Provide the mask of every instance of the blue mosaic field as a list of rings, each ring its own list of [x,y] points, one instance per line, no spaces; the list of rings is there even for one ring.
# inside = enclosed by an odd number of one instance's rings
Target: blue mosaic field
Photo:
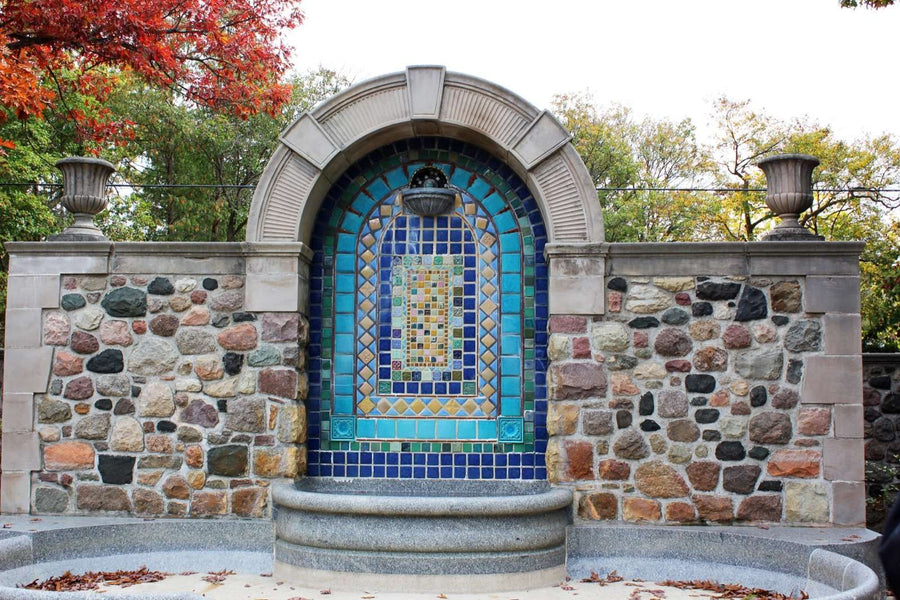
[[[497,159],[476,147],[441,138],[418,138],[380,148],[353,165],[330,190],[317,217],[313,235],[310,302],[308,475],[316,476],[467,479],[545,479],[546,417],[547,267],[543,256],[546,234],[536,202],[522,181]],[[457,194],[452,214],[427,218],[405,212],[398,191],[408,186],[413,173],[427,165],[441,169]]]

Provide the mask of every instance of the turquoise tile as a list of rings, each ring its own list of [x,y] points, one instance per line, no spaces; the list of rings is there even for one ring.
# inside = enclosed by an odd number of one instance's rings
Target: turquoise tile
[[[397,423],[397,437],[403,439],[410,440],[416,438],[416,422],[412,419],[400,419]]]
[[[334,365],[335,373],[340,374],[352,374],[355,372],[354,365],[354,356],[349,354],[340,354],[334,357]]]
[[[345,215],[340,226],[344,230],[352,232],[358,232],[362,224],[362,218],[360,215],[348,211]]]
[[[356,247],[356,235],[354,234],[342,233],[338,235],[337,252],[354,252]]]
[[[349,397],[352,397],[354,391],[354,379],[352,369],[349,373],[335,373],[334,384],[335,395],[341,395]]]
[[[501,196],[495,192],[486,197],[483,202],[485,209],[492,215],[499,213],[508,205]]]
[[[401,168],[397,168],[386,173],[385,176],[391,188],[395,190],[408,184],[408,178]]]
[[[501,357],[500,361],[501,363],[501,373],[509,375],[519,373],[521,369],[522,363],[520,357]]]
[[[336,277],[335,288],[338,293],[353,293],[356,289],[356,278],[355,274],[337,274]]]
[[[374,206],[376,202],[364,194],[358,194],[351,206],[354,210],[363,215],[367,215]]]
[[[521,279],[520,275],[513,273],[508,274],[504,274],[501,280],[501,292],[520,293],[521,291]]]
[[[505,398],[506,394],[512,395],[516,395],[520,394],[522,390],[521,383],[521,378],[517,376],[505,376],[501,377],[501,392]],[[506,374],[509,371],[505,371]]]
[[[501,318],[501,331],[508,334],[519,334],[521,330],[521,322],[519,314],[504,314]]]
[[[356,434],[357,438],[374,438],[376,431],[376,423],[374,419],[357,419],[357,423]]]
[[[394,420],[390,419],[378,419],[376,427],[376,437],[383,439],[396,437],[396,425]]]
[[[469,420],[465,421],[461,420],[457,422],[457,434],[456,438],[461,440],[468,439],[476,439],[476,422]]]
[[[477,435],[478,439],[497,439],[497,425],[496,421],[490,420],[488,421],[479,421],[477,427]]]
[[[335,336],[335,351],[338,353],[344,353],[349,354],[353,353],[355,349],[356,339],[353,334],[340,334]]]
[[[356,260],[354,254],[345,253],[341,253],[337,255],[335,263],[337,271],[341,273],[356,273]]]
[[[521,346],[520,341],[520,337],[516,335],[501,335],[501,354],[507,356],[520,356]]]
[[[435,439],[436,427],[435,421],[430,419],[426,420],[418,420],[417,433],[416,437],[419,439]]]
[[[494,222],[499,232],[506,232],[517,228],[517,222],[512,211],[507,211],[494,216]]]
[[[500,401],[500,414],[504,416],[517,416],[521,414],[521,400],[517,393],[517,395],[513,396],[502,395]]]
[[[367,190],[372,197],[378,200],[382,199],[392,191],[379,179],[377,179],[368,186]]]
[[[335,300],[335,310],[339,313],[352,313],[355,308],[355,304],[353,296],[349,294],[338,294]]]
[[[456,423],[454,420],[442,419],[437,422],[437,435],[438,439],[448,440],[452,440],[456,439]]]
[[[338,334],[353,334],[355,330],[356,320],[353,314],[342,313],[335,315],[335,332]]]
[[[347,415],[351,415],[353,412],[353,403],[351,398],[349,396],[345,397],[335,397],[333,404],[333,410],[334,414]]]
[[[521,259],[519,255],[514,253],[501,255],[501,271],[504,275],[508,273],[521,273]]]
[[[330,436],[331,440],[353,440],[355,436],[355,432],[354,417],[350,416],[334,416],[330,423]]]
[[[453,174],[450,179],[450,184],[456,187],[463,189],[467,188],[469,180],[471,177],[471,172],[464,169],[458,167]]]
[[[517,293],[501,294],[501,309],[504,313],[513,312],[519,312],[521,309],[521,296]]]
[[[476,178],[471,187],[468,188],[469,193],[474,197],[480,200],[484,199],[491,187],[487,182],[480,178]]]
[[[498,441],[512,443],[520,443],[524,441],[524,432],[523,419],[520,417],[499,417],[497,421],[498,425]]]
[[[513,233],[509,233],[501,234],[500,241],[501,251],[505,253],[508,252],[517,252],[521,250],[520,237],[518,231]]]

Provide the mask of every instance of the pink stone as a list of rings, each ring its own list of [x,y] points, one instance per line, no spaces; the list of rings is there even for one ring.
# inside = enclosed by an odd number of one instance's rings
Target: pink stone
[[[189,310],[181,320],[181,325],[186,326],[196,326],[205,325],[210,322],[210,312],[206,307],[200,306],[194,306]]]
[[[798,432],[804,435],[828,435],[831,425],[831,410],[828,408],[804,407],[800,409],[798,417]]]
[[[204,304],[206,300],[207,296],[207,292],[204,290],[195,290],[191,292],[190,297],[191,302],[195,304]]]
[[[110,345],[127,346],[133,344],[133,338],[130,333],[129,329],[129,325],[126,321],[118,320],[104,321],[100,326],[99,332],[101,340],[104,344]]]
[[[83,360],[70,352],[64,351],[60,351],[56,354],[53,369],[53,373],[58,376],[68,376],[77,374],[83,372]]]
[[[83,376],[69,381],[64,390],[64,397],[73,400],[84,400],[89,398],[93,395],[94,391],[93,383],[91,378],[87,376]]]
[[[115,275],[110,278],[110,282],[111,286],[116,287],[121,287],[127,283],[127,278],[121,275]]]
[[[751,344],[751,335],[749,330],[745,326],[733,324],[727,327],[722,335],[723,345],[729,349],[740,349],[749,347]]]
[[[68,344],[70,328],[69,322],[66,316],[61,314],[53,313],[47,316],[44,323],[43,339],[45,345],[56,345],[60,346]]]
[[[44,447],[44,468],[49,471],[64,471],[90,469],[94,469],[94,451],[90,444],[82,442],[66,441]]]
[[[218,336],[218,341],[221,346],[227,350],[251,350],[257,346],[257,332],[255,327],[249,323],[245,323],[223,330]]]
[[[80,354],[92,354],[99,350],[99,343],[97,339],[94,335],[79,331],[77,331],[72,334],[71,343],[71,350]]]
[[[665,367],[666,371],[671,372],[690,372],[692,367],[690,362],[686,360],[670,360],[665,363]]]
[[[616,313],[621,312],[622,306],[622,293],[615,291],[610,291],[607,296],[607,307],[609,311]]]
[[[146,321],[141,320],[137,320],[132,323],[132,330],[137,334],[141,335],[147,332],[147,325]]]
[[[259,374],[259,391],[264,394],[274,394],[272,395],[288,398],[296,398],[297,392],[297,374],[295,370],[289,369],[263,369]]]
[[[262,317],[261,337],[264,341],[279,342],[288,342],[297,341],[299,329],[299,316],[295,313],[265,313]]]
[[[683,306],[687,306],[692,304],[691,298],[689,294],[684,292],[679,293],[675,294],[675,300],[678,305]]]
[[[648,347],[649,343],[649,336],[647,332],[641,331],[635,331],[633,335],[633,343],[634,347],[639,348],[644,348]]]
[[[583,317],[563,315],[551,316],[548,325],[548,333],[586,333],[586,319]]]
[[[577,359],[590,358],[591,354],[590,342],[587,337],[577,337],[572,340],[572,356]]]
[[[77,281],[75,277],[68,276],[63,279],[63,285],[65,289],[70,290],[75,290],[77,287]]]

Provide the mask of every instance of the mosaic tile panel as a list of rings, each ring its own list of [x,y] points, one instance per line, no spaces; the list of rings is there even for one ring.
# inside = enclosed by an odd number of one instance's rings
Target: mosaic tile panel
[[[522,182],[504,165],[482,150],[441,138],[422,138],[382,148],[350,168],[330,192],[317,219],[314,236],[314,260],[311,271],[310,416],[310,474],[360,477],[545,478],[547,269],[542,254],[546,236],[537,205]],[[454,214],[434,219],[404,214],[396,191],[407,184],[411,173],[428,164],[442,169],[459,193]],[[386,453],[388,463],[352,464],[353,453]],[[496,462],[485,457],[476,468],[456,453],[505,456]],[[410,456],[410,468],[389,464],[397,454]]]

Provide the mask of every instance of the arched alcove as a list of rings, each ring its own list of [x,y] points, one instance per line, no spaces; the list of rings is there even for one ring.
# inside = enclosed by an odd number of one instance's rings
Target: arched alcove
[[[500,160],[474,145],[441,137],[420,137],[385,145],[360,159],[337,180],[321,205],[311,234],[309,378],[309,474],[315,476],[468,479],[544,479],[546,442],[546,326],[548,315],[548,271],[544,256],[547,235],[537,203],[522,179]],[[423,166],[440,169],[458,196],[450,214],[428,217],[405,211],[399,192]]]

